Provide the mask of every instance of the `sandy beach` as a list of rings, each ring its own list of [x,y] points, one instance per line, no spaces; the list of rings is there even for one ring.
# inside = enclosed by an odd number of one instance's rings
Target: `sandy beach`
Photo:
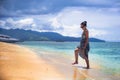
[[[29,49],[25,47],[22,47],[16,44],[6,43],[0,42],[0,80],[119,80],[120,78],[116,77],[113,76],[102,72],[103,71],[98,70],[100,67],[92,63],[91,64],[91,69],[86,69],[80,65],[79,64],[74,66],[71,65],[71,62],[73,61],[68,61],[66,58],[58,56],[54,56],[49,54],[43,54],[42,56],[38,56],[36,53]],[[81,61],[82,63],[80,64],[85,65],[84,63],[85,62]]]
[[[4,43],[0,42],[0,80],[54,80],[52,79],[60,80],[64,80],[63,75],[58,72],[53,66],[46,64],[46,62],[41,59],[36,55],[35,54],[35,53],[27,49],[14,44]]]

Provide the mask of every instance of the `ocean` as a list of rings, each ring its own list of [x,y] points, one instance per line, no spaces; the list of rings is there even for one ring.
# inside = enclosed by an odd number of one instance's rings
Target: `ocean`
[[[120,75],[120,42],[90,42],[90,47],[89,58],[90,62],[92,62],[98,65],[99,67],[100,65],[100,70],[101,70],[107,73],[114,75]],[[18,44],[22,46],[24,46],[31,49],[36,52],[39,56],[47,55],[49,53],[50,55],[63,56],[67,58],[69,61],[69,59],[72,60],[74,59],[74,49],[75,49],[78,44],[79,46],[79,42],[59,42],[43,41],[27,41],[23,42],[19,42]]]

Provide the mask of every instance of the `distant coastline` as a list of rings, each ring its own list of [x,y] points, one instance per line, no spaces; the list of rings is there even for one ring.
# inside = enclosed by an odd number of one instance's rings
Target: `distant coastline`
[[[7,35],[17,39],[19,39],[19,41],[49,41],[64,42],[69,41],[73,42],[73,41],[77,42],[80,41],[80,37],[74,37],[64,36],[58,33],[52,32],[40,32],[28,30],[18,29],[6,29],[0,28],[0,34]],[[95,38],[89,38],[90,42],[105,42],[107,41],[103,40]]]

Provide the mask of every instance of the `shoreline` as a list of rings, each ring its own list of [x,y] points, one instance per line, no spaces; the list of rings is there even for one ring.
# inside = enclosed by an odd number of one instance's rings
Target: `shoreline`
[[[35,51],[27,47],[27,48],[18,44],[5,43],[1,42],[0,43],[0,70],[1,68],[0,75],[0,80],[35,80],[87,80],[85,79],[90,80],[119,80],[120,78],[115,78],[111,75],[106,74],[97,69],[101,68],[99,66],[92,63],[91,64],[91,69],[85,69],[83,66],[86,64],[82,61],[79,62],[83,62],[79,64],[74,66],[71,65],[72,60],[66,59],[65,57],[56,55],[52,55],[47,52],[41,53],[39,56],[37,52],[38,51]],[[81,66],[80,64],[81,64],[83,65]]]
[[[15,44],[6,43],[0,42],[0,80],[47,80],[49,79],[64,80],[64,76],[61,74],[51,65],[46,64],[46,62],[38,57],[36,54],[28,49]]]

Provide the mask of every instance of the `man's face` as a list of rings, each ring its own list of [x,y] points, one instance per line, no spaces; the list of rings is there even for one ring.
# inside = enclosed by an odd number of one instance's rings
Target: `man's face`
[[[81,24],[80,26],[83,30],[84,27],[85,26]]]

